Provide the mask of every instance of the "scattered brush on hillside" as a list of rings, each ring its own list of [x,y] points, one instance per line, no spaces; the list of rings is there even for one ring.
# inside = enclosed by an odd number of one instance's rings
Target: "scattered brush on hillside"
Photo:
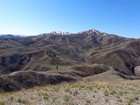
[[[108,66],[95,64],[96,65],[86,66],[87,65],[79,66],[73,66],[72,68],[75,72],[79,73],[80,76],[85,77],[98,74],[105,72],[110,69],[109,68]]]
[[[0,91],[3,92],[8,91],[19,90],[23,88],[29,88],[38,85],[54,84],[62,82],[77,81],[82,80],[91,76],[91,80],[97,77],[99,81],[107,78],[105,77],[110,77],[106,79],[109,79],[115,77],[115,79],[136,79],[140,79],[139,73],[139,69],[135,69],[140,65],[140,39],[134,39],[122,37],[116,35],[100,32],[96,30],[90,30],[82,32],[75,34],[67,34],[63,35],[62,33],[56,34],[58,33],[52,33],[44,34],[36,36],[23,37],[19,38],[0,38]],[[88,104],[91,102],[87,100]]]

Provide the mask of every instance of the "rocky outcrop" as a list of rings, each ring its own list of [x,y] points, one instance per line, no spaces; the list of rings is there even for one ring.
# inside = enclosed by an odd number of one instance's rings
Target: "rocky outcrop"
[[[140,77],[140,66],[136,66],[134,69],[135,75],[138,77]]]

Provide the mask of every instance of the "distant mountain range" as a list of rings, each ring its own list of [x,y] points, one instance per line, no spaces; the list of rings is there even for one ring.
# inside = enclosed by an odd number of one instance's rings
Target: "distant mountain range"
[[[0,35],[0,38],[20,38],[24,36],[17,35],[5,34],[4,35]]]
[[[140,39],[127,38],[112,34],[108,34],[104,32],[101,32],[97,30],[93,29],[77,33],[59,32],[46,33],[35,36],[29,36],[25,37],[12,35],[1,35],[0,38],[0,92],[18,90],[23,88],[27,88],[32,87],[37,85],[52,84],[59,83],[65,81],[67,82],[72,81],[82,80],[87,78],[93,80],[109,80],[132,79],[130,80],[136,79],[140,79]]]

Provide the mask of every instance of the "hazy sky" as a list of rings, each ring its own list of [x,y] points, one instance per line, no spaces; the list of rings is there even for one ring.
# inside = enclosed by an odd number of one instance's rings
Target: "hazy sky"
[[[37,34],[54,31],[59,31],[78,32],[90,29],[96,29],[102,32],[112,33],[117,34],[122,36],[133,37],[140,37],[140,0],[0,0],[0,33],[3,34],[15,34],[30,35]]]

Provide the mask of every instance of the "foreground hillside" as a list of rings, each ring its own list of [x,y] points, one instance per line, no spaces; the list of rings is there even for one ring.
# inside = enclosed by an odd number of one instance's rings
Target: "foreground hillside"
[[[57,85],[51,85],[40,87],[36,87],[32,89],[17,91],[19,92],[4,93],[0,94],[0,105],[140,105],[140,81],[120,81],[119,83],[117,82],[92,82],[82,81],[84,82],[70,83],[65,83]]]

